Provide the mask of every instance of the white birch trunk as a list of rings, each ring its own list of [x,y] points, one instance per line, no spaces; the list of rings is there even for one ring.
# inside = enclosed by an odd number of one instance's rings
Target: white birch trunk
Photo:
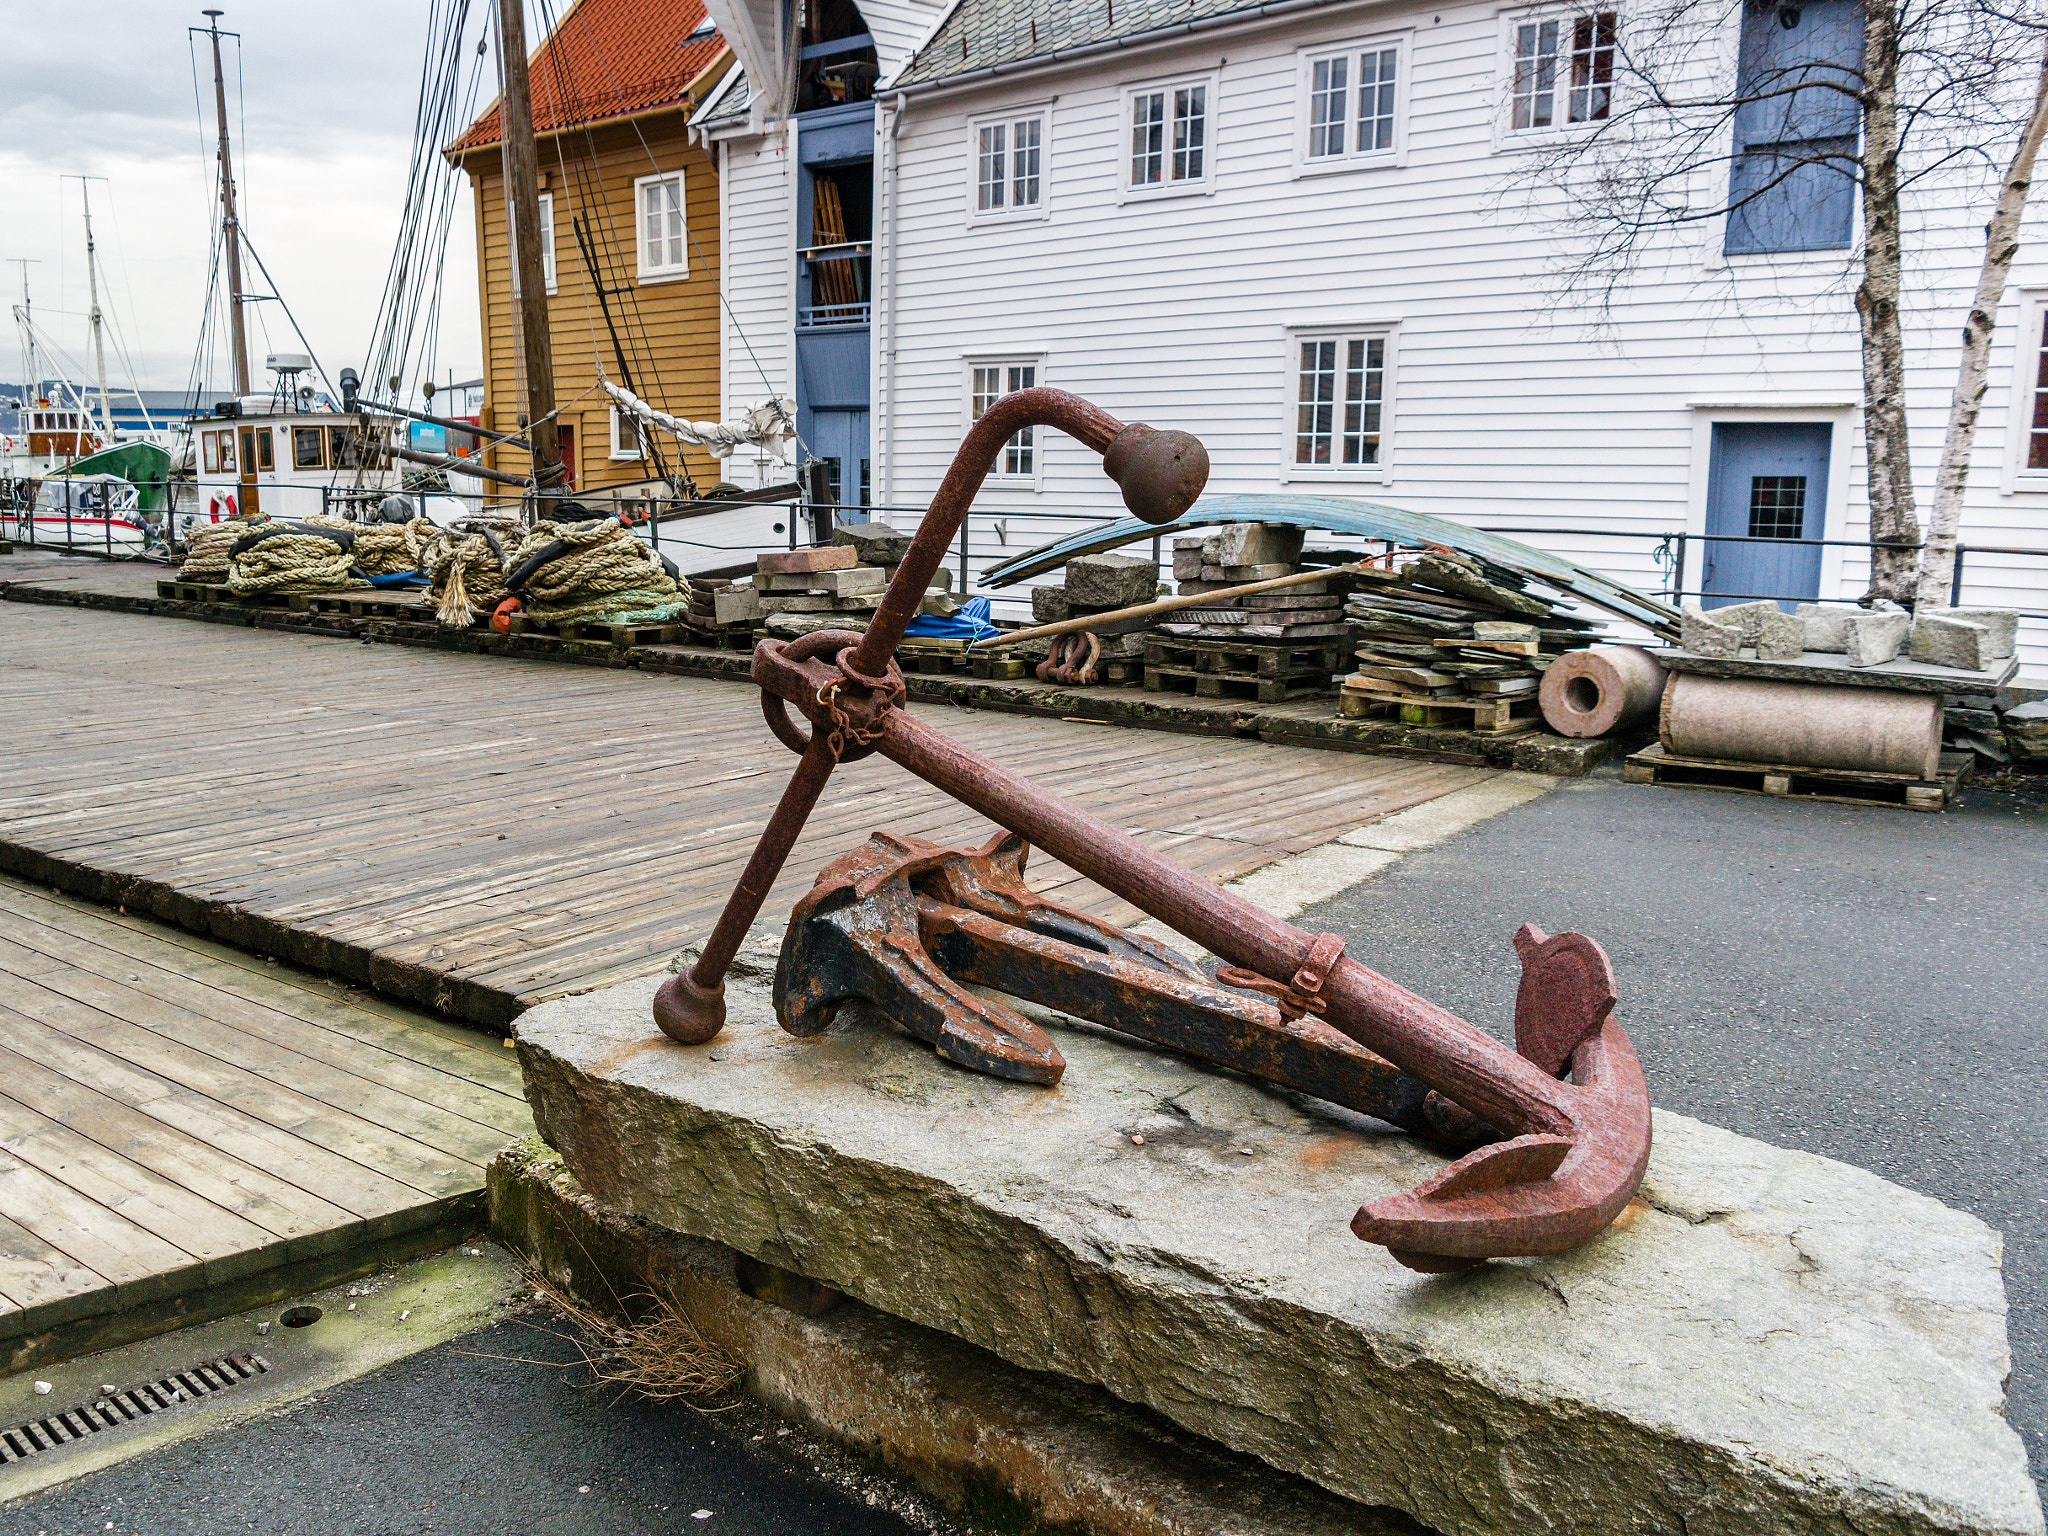
[[[2048,47],[2044,51],[2031,117],[2009,164],[1992,218],[1987,225],[1983,261],[1974,299],[1963,329],[1961,357],[1925,544],[1920,553],[1915,609],[1942,608],[1950,603],[1957,540],[1975,430],[1988,377],[1990,348],[1997,310],[2019,242],[2019,231],[2037,155],[2048,132]],[[2026,432],[2027,421],[2015,421],[2012,430]]]

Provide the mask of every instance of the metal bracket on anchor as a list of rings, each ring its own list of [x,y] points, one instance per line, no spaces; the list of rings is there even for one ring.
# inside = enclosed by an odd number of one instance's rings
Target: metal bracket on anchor
[[[1438,1141],[1469,1146],[1498,1134],[1387,1061],[1321,1022],[1220,987],[1171,949],[1040,897],[1023,883],[1027,844],[1005,832],[977,850],[952,849],[877,832],[861,847],[831,862],[794,910],[774,976],[777,1020],[794,1035],[816,1035],[847,1000],[868,1001],[951,1061],[1001,1077],[1050,1085],[1059,1081],[1066,1062],[1044,1031],[1011,1009],[967,989],[984,986],[1371,1115]]]

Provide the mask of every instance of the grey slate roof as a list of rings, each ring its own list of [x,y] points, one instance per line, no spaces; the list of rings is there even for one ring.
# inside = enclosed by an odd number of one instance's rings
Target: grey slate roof
[[[926,45],[887,83],[892,87],[919,87],[1003,65],[1020,65],[1052,55],[1195,21],[1205,21],[1260,9],[1259,0],[960,0]]]

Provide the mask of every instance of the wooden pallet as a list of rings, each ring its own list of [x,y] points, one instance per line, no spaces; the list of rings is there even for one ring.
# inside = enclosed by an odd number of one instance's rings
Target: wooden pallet
[[[971,674],[973,659],[967,654],[964,641],[913,638],[900,641],[895,653],[899,668],[904,672],[932,675]]]
[[[191,602],[230,602],[236,600],[225,584],[201,583],[166,579],[156,582],[157,594],[162,599]]]
[[[972,653],[969,658],[972,674],[976,679],[1009,681],[1022,679],[1030,675],[1033,665],[1022,657],[997,653]]]
[[[1224,699],[1231,698],[1256,700],[1261,703],[1274,703],[1311,694],[1327,692],[1330,686],[1329,674],[1304,673],[1293,676],[1263,676],[1252,673],[1212,671],[1153,666],[1148,662],[1142,669],[1145,690],[1191,693],[1200,698]]]
[[[295,611],[338,613],[360,618],[406,618],[432,614],[419,595],[389,596],[365,595],[361,591],[311,594],[293,594],[288,597],[287,606]]]
[[[544,635],[570,640],[607,642],[622,648],[645,645],[675,644],[692,637],[694,633],[688,625],[677,622],[630,624],[594,622],[576,623],[551,623],[515,614],[510,621],[510,633]]]
[[[1973,771],[1975,756],[1966,752],[1942,752],[1934,779],[1872,771],[1754,763],[1668,754],[1661,745],[1652,745],[1626,758],[1623,777],[1627,783],[1671,785],[1863,805],[1890,805],[1918,811],[1939,812],[1952,802]]]
[[[1339,714],[1349,719],[1396,715],[1404,725],[1451,728],[1480,734],[1505,735],[1535,730],[1541,723],[1540,702],[1536,695],[1476,696],[1444,693],[1420,694],[1386,693],[1339,689]]]
[[[1144,663],[1147,669],[1267,678],[1294,679],[1313,676],[1325,683],[1342,663],[1343,643],[1296,645],[1215,640],[1178,641],[1147,640]]]

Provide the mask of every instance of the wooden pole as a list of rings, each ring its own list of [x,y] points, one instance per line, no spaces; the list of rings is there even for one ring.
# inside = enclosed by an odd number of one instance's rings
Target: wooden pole
[[[533,479],[543,491],[566,483],[557,430],[548,307],[541,259],[537,160],[522,0],[498,0],[500,59],[504,80],[501,116],[501,153],[507,191],[508,263],[519,320],[527,402],[527,436],[532,445]]]
[[[975,647],[992,648],[1075,632],[1192,607],[1208,607],[1243,596],[1273,591],[1331,577],[1366,574],[1369,569],[1363,562],[1297,572],[1288,576],[1198,595],[1170,598],[1004,634],[974,642]]]
[[[229,280],[229,302],[236,398],[250,394],[251,384],[244,317],[238,227],[218,23],[219,9],[210,9],[203,12],[210,20],[218,121],[218,153],[221,181],[224,241]]]

